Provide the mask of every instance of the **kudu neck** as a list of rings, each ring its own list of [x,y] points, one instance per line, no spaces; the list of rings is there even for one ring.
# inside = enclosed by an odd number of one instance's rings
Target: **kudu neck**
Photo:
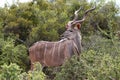
[[[81,43],[81,39],[82,39],[80,31],[78,31],[74,39],[73,40],[77,46],[80,54],[81,51],[81,47],[82,49]]]

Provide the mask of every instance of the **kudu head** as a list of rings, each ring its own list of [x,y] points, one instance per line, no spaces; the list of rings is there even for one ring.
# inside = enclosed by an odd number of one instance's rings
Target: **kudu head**
[[[80,8],[74,12],[75,17],[74,18],[73,20],[68,22],[66,28],[68,29],[62,34],[62,38],[66,38],[71,39],[75,37],[77,35],[78,35],[79,30],[81,26],[81,23],[84,22],[87,16],[88,12],[94,11],[93,10],[97,7],[93,7],[93,8],[86,10],[84,14],[82,19],[80,20],[78,20],[78,12],[82,9]]]

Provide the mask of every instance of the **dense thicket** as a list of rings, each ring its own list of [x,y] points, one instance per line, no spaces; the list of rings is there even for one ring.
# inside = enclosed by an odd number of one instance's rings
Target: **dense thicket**
[[[119,60],[120,54],[120,23],[119,8],[114,1],[106,2],[104,0],[87,2],[89,1],[86,0],[33,0],[33,1],[25,3],[23,3],[17,2],[10,6],[9,7],[6,3],[5,7],[1,8],[0,9],[0,79],[5,80],[7,79],[12,80],[17,80],[21,79],[26,80],[39,80],[37,79],[43,80],[50,77],[45,76],[41,70],[41,67],[38,63],[34,71],[26,72],[29,70],[30,64],[29,58],[28,55],[28,48],[35,42],[40,40],[55,41],[59,40],[60,39],[60,35],[64,32],[66,28],[65,27],[68,21],[72,20],[74,16],[74,11],[81,7],[81,10],[79,14],[79,18],[80,20],[83,16],[84,12],[88,9],[94,6],[96,6],[96,10],[88,14],[87,18],[80,29],[83,38],[82,43],[83,47],[83,51],[80,56],[80,61],[77,61],[75,57],[74,57],[67,61],[66,62],[61,68],[60,66],[58,71],[57,71],[53,69],[48,69],[46,72],[50,71],[49,75],[53,76],[54,74],[54,79],[57,80],[86,80],[84,79],[93,80],[119,80],[120,78],[120,58]]]

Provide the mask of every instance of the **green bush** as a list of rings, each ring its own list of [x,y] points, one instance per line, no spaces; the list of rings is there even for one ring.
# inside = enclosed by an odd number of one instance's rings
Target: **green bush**
[[[21,71],[20,67],[16,64],[15,63],[11,63],[10,65],[5,64],[1,66],[0,75],[0,80],[21,80],[18,75],[20,75]]]
[[[58,40],[60,35],[65,31],[65,26],[69,20],[70,21],[74,16],[74,11],[81,7],[81,10],[79,14],[79,18],[80,20],[83,16],[84,12],[88,9],[89,9],[95,5],[96,5],[96,10],[95,10],[91,13],[88,14],[87,18],[84,23],[82,23],[81,31],[83,35],[88,37],[83,37],[84,44],[83,49],[84,47],[84,51],[80,57],[80,61],[77,61],[76,57],[74,57],[69,60],[61,67],[61,71],[54,70],[50,69],[45,72],[51,72],[50,75],[54,75],[56,72],[56,76],[55,79],[58,80],[82,80],[86,79],[91,80],[119,80],[120,78],[120,58],[119,60],[120,54],[120,41],[114,38],[115,33],[120,30],[119,25],[120,17],[117,15],[119,11],[119,9],[116,5],[114,1],[107,2],[104,0],[95,1],[87,2],[87,0],[51,0],[54,2],[50,2],[46,0],[33,0],[33,1],[26,3],[22,3],[18,2],[14,4],[11,6],[7,6],[7,4],[4,8],[0,8],[0,78],[4,80],[4,79],[31,80],[40,80],[38,79],[44,80],[46,76],[42,73],[41,68],[41,66],[37,67],[33,71],[25,72],[24,71],[29,69],[29,61],[27,53],[27,48],[22,44],[19,43],[24,42],[29,46],[33,43],[40,40],[54,41]],[[97,30],[101,31],[100,36],[96,35],[93,33],[97,34]],[[18,39],[16,40],[8,37],[11,37],[11,34],[15,34],[12,37],[14,37]],[[10,72],[6,73],[5,72],[6,68]],[[11,70],[12,69],[16,70],[13,74]],[[22,68],[22,74],[20,68]],[[22,41],[21,42],[17,41],[18,40]],[[106,39],[106,37],[108,38],[110,39]],[[94,35],[92,36],[89,35]],[[8,78],[5,77],[10,77]]]
[[[20,75],[19,76],[21,80],[45,80],[45,76],[46,77],[44,73],[42,72],[42,68],[40,64],[38,63],[36,63],[34,67],[34,70],[33,71],[29,71],[28,73],[25,72]]]
[[[19,65],[19,67],[20,65],[22,69],[25,70],[29,67],[27,67],[29,60],[27,54],[27,50],[25,46],[21,44],[22,45],[15,45],[15,40],[10,38],[7,39],[7,40],[3,38],[0,38],[0,44],[1,42],[0,47],[0,65],[3,65],[5,62],[8,66],[10,63],[15,63]]]
[[[88,38],[88,36],[83,38],[83,45],[84,51],[90,50],[94,50],[99,53],[108,53],[113,56],[117,56],[120,52],[120,41],[119,40],[115,38],[109,39],[107,39],[103,37],[100,36],[102,35],[94,35],[90,36]]]
[[[28,75],[30,76],[30,80],[44,80],[45,79],[45,75],[42,71],[42,66],[38,63],[36,63],[35,66],[34,70],[29,72]]]
[[[61,71],[57,73],[56,78],[55,76],[55,80],[86,80],[84,79],[91,80],[119,80],[120,78],[120,62],[119,64],[120,59],[119,58],[120,56],[116,56],[116,58],[111,58],[113,57],[106,53],[99,53],[93,50],[90,50],[86,52],[81,55],[79,61],[78,61],[76,57],[74,57],[69,60],[61,67]]]

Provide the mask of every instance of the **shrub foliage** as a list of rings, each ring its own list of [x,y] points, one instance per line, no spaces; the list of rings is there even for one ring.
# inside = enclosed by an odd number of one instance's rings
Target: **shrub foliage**
[[[120,58],[119,60],[120,54],[120,23],[119,8],[113,0],[107,2],[104,0],[95,1],[95,0],[88,2],[88,0],[32,0],[31,2],[23,3],[18,2],[20,1],[13,3],[10,7],[7,3],[3,8],[1,6],[0,9],[0,80],[44,80],[49,79],[51,78],[47,76],[54,76],[54,80],[120,80]],[[60,67],[58,67],[58,70],[54,68],[50,69],[48,68],[46,72],[44,72],[50,74],[48,75],[43,73],[41,69],[41,65],[37,64],[35,70],[29,72],[30,68],[30,63],[28,54],[28,48],[35,42],[41,40],[54,41],[59,40],[60,35],[65,31],[65,27],[68,21],[72,20],[73,18],[74,11],[81,7],[81,10],[79,14],[79,19],[81,19],[82,18],[85,11],[96,5],[96,9],[93,12],[89,13],[84,23],[82,23],[82,27],[80,28],[82,35],[83,38],[82,43],[83,47],[83,51],[79,57],[79,62],[76,57],[77,56],[74,56],[70,59],[65,62],[65,64]]]

